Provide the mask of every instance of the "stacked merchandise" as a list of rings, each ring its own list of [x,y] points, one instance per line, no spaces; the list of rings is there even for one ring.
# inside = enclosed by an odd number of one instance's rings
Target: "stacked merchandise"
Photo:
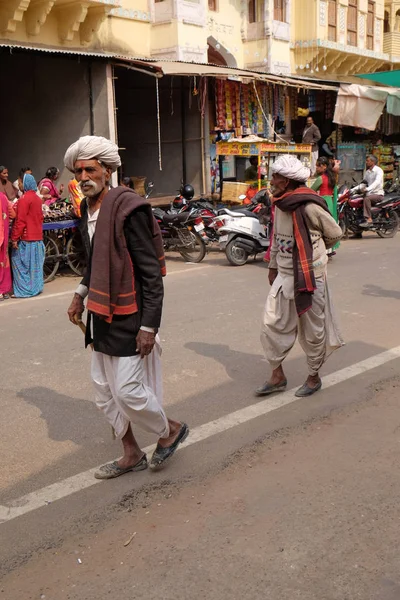
[[[269,132],[268,120],[264,118],[263,111],[267,115],[274,114],[275,118],[284,118],[285,112],[285,97],[281,86],[276,86],[275,91],[269,85],[257,84],[257,93],[253,86],[231,81],[216,80],[216,124],[218,129],[228,131],[234,130],[237,137],[251,134],[268,136]]]
[[[396,175],[395,172],[395,158],[392,145],[381,145],[379,146],[375,146],[372,148],[372,152],[378,159],[378,165],[383,169],[384,173],[384,182],[392,182]]]

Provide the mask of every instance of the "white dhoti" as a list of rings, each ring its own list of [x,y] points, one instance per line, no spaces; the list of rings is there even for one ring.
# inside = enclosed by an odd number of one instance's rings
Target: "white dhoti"
[[[163,398],[161,360],[161,348],[158,338],[151,354],[143,359],[138,356],[116,357],[93,351],[92,358],[91,374],[95,392],[96,403],[114,429],[116,437],[120,439],[125,435],[131,422],[145,430],[162,438],[169,437],[169,424],[162,406]]]
[[[278,368],[282,363],[295,343],[297,337],[302,348],[306,354],[308,367],[310,375],[316,375],[326,360],[332,352],[343,345],[342,339],[333,312],[326,277],[316,279],[317,288],[313,294],[312,308],[298,318],[293,293],[292,277],[290,282],[278,274],[269,293],[266,303],[263,318],[261,340],[266,357],[272,369]]]

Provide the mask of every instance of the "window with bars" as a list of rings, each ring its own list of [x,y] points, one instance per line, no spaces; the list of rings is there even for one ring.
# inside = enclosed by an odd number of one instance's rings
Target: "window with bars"
[[[253,23],[257,22],[257,0],[249,0],[248,3],[248,19],[249,23]]]
[[[286,0],[274,0],[274,20],[282,22],[287,22],[286,17]]]
[[[328,37],[329,41],[337,42],[337,4],[336,0],[329,0],[328,5]]]
[[[367,49],[374,50],[374,32],[375,12],[375,3],[371,1],[368,1],[367,25]]]
[[[353,46],[357,46],[357,21],[358,15],[357,4],[357,0],[349,0],[349,3],[347,17],[347,44]]]

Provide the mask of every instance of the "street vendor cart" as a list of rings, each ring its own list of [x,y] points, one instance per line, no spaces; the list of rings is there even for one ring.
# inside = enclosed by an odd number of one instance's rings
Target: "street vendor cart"
[[[65,264],[77,275],[82,275],[84,270],[85,264],[84,253],[81,235],[79,231],[79,219],[66,219],[62,220],[47,221],[43,223],[43,239],[45,247],[44,276],[44,282],[46,283],[52,280],[55,276],[59,268],[61,263]]]
[[[283,143],[276,143],[268,141],[248,141],[244,138],[243,140],[233,140],[216,143],[216,152],[217,156],[249,157],[254,156],[258,156],[258,178],[257,185],[259,190],[263,186],[267,186],[271,178],[271,168],[274,162],[280,155],[287,154],[293,155],[300,159],[306,166],[311,167],[311,160],[312,146],[307,144]],[[222,189],[222,193],[221,198],[222,202],[238,202],[240,194],[245,194],[249,186],[249,182],[225,182],[221,181]]]

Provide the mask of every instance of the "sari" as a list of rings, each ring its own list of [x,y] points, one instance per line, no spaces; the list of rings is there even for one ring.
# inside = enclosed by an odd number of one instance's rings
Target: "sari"
[[[336,223],[339,223],[338,208],[338,189],[336,184],[333,189],[329,187],[327,175],[323,174],[322,176],[317,177],[315,181],[311,187],[314,191],[318,192],[321,197],[323,197],[327,204],[331,216],[335,219]],[[338,249],[340,245],[340,242],[337,242],[333,248],[328,251],[328,254],[330,254]]]
[[[48,194],[52,197],[47,199],[43,203],[50,206],[61,199],[61,196],[56,186],[51,179],[47,178],[43,178],[39,183],[39,191],[41,192],[43,186],[49,190]]]
[[[3,193],[0,193],[0,295],[7,294],[11,291],[12,285],[12,280],[8,248],[9,242],[9,235],[10,217],[16,216],[10,206],[7,196]]]
[[[43,291],[44,283],[44,276],[43,269],[45,257],[45,247],[42,240],[26,241],[19,239],[17,248],[13,249],[11,259],[12,263],[14,296],[18,298],[26,298],[35,296],[39,294]],[[25,174],[23,180],[24,192],[37,192],[37,185],[33,176],[29,174]],[[19,201],[19,207],[17,207],[17,212],[20,208],[20,204],[23,199]],[[37,196],[37,202],[40,203],[40,198]],[[26,216],[29,220],[29,212]]]

